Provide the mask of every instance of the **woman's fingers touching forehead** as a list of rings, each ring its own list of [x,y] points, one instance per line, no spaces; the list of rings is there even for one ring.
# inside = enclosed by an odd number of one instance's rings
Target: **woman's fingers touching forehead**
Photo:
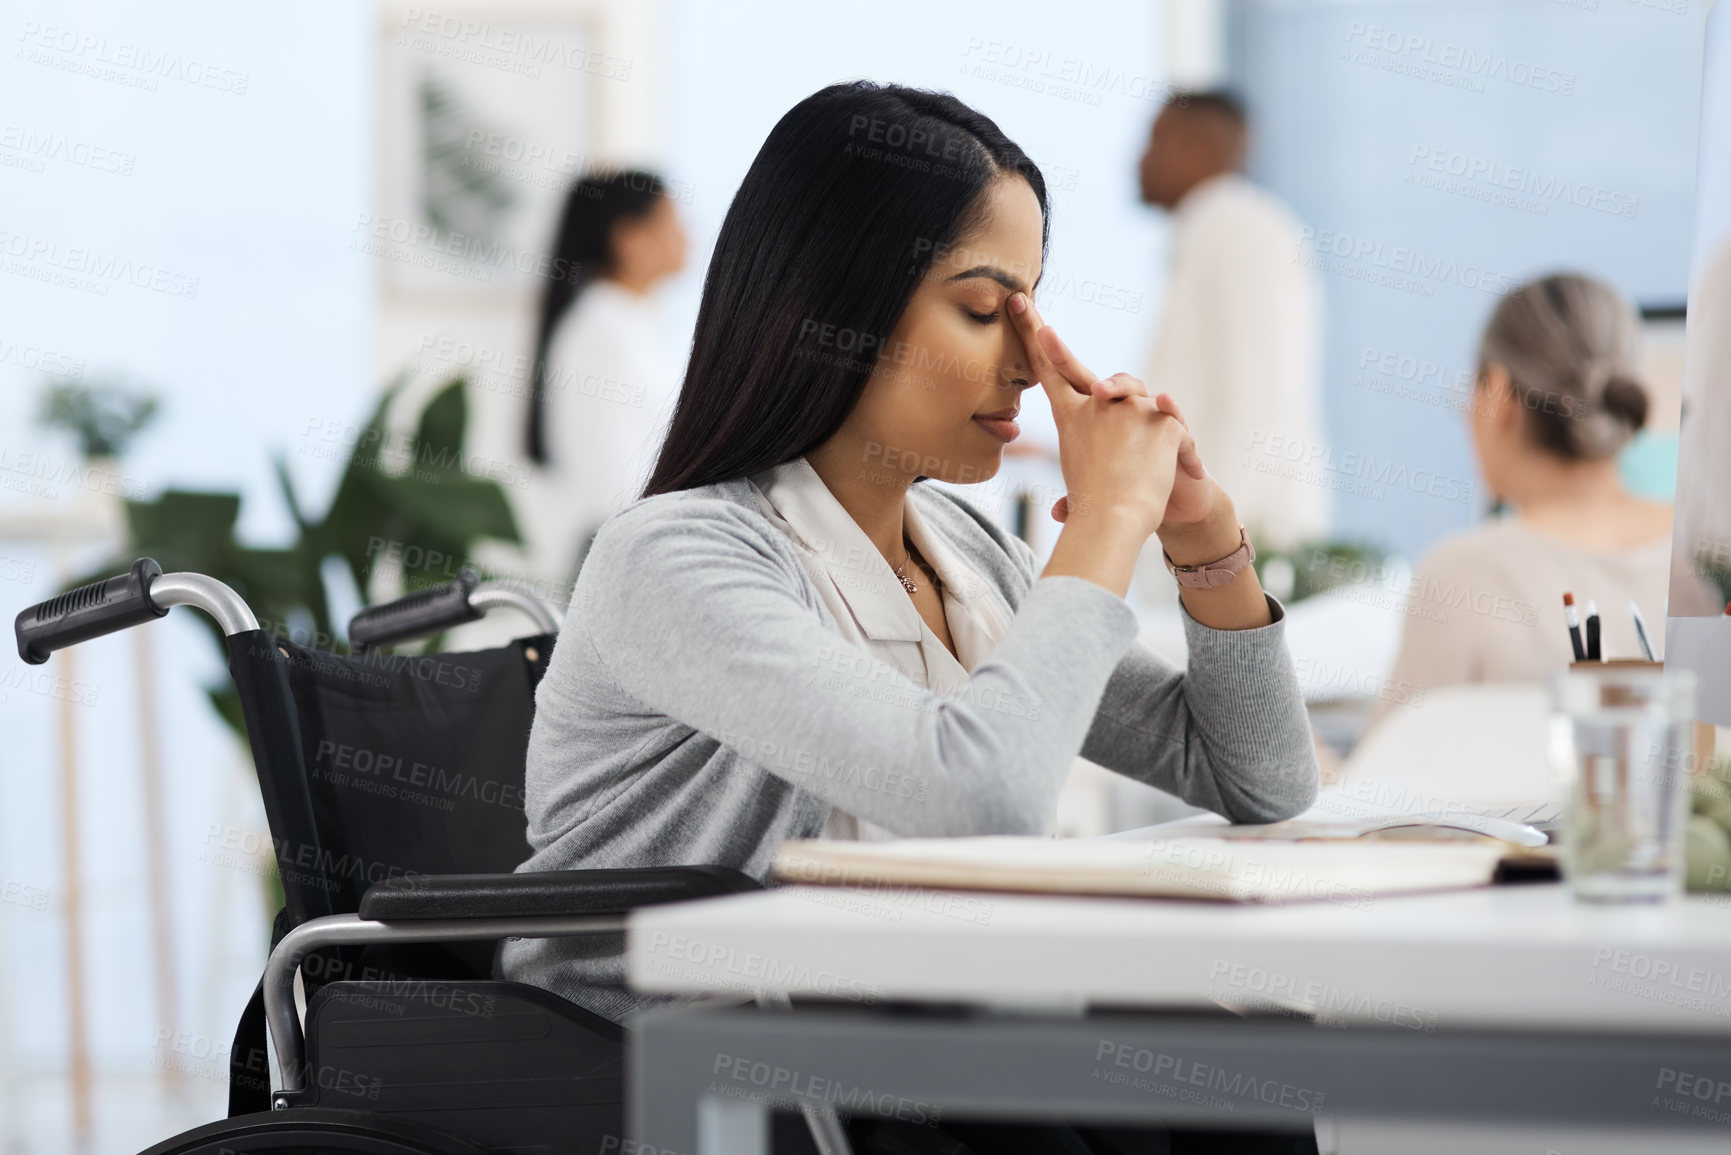
[[[1039,381],[1056,400],[1064,396],[1053,391],[1060,386],[1072,394],[1086,394],[1093,377],[1074,357],[1053,329],[1044,323],[1030,296],[1024,293],[1012,294],[1007,304]]]
[[[1064,383],[1040,338],[1043,323],[1028,294],[1018,292],[1009,297],[1006,304],[1029,360],[1032,373],[1048,394],[1056,400],[1054,386]]]

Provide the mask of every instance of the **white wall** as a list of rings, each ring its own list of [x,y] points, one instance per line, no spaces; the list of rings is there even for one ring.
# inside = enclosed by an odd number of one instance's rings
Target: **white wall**
[[[72,445],[32,425],[43,362],[89,380],[118,375],[161,392],[165,412],[121,469],[128,491],[153,491],[163,484],[247,491],[243,528],[257,540],[271,540],[288,525],[269,472],[272,447],[295,453],[298,413],[356,413],[373,394],[371,287],[363,260],[345,247],[354,218],[369,202],[371,25],[365,6],[334,0],[274,8],[167,0],[151,4],[11,0],[0,7],[6,63],[0,70],[0,619],[53,593],[59,581],[113,547],[101,543],[61,553],[15,539],[18,523],[69,527],[84,503]],[[203,700],[201,684],[223,676],[213,645],[188,620],[152,626],[161,709],[177,1008],[164,1023],[152,990],[141,833],[135,653],[132,638],[105,639],[42,668],[0,663],[0,888],[0,969],[0,1151],[73,1151],[66,1065],[69,1056],[58,762],[61,701],[75,692],[71,718],[80,748],[90,1045],[97,1100],[91,1152],[126,1151],[223,1111],[222,1052],[262,964],[268,927],[251,856],[222,854],[229,831],[255,830],[259,818],[251,772]],[[295,471],[323,495],[335,469],[299,460]],[[179,1058],[191,1072],[165,1095],[160,1066]]]

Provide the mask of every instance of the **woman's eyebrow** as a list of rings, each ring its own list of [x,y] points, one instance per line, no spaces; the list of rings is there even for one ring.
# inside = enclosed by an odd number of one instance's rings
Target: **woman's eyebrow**
[[[1026,292],[1025,287],[1020,279],[998,267],[989,265],[977,265],[947,278],[949,282],[978,277],[983,277],[993,280],[1013,292]]]

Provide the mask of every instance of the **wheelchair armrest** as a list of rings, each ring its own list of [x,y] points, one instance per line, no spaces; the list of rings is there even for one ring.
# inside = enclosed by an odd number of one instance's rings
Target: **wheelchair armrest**
[[[358,911],[360,918],[377,922],[588,915],[623,915],[636,907],[762,889],[753,878],[730,868],[704,865],[487,874],[402,876],[373,885],[362,895]]]

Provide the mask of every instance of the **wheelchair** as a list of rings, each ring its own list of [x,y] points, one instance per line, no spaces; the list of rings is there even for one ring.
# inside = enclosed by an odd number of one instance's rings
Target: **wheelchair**
[[[757,889],[755,879],[715,865],[510,873],[529,856],[523,798],[525,758],[535,692],[556,640],[557,623],[544,604],[517,591],[479,584],[467,570],[454,582],[364,610],[350,623],[351,655],[317,651],[263,631],[246,603],[225,584],[196,573],[167,573],[146,557],[122,575],[67,592],[19,613],[15,625],[20,657],[35,665],[61,648],[160,618],[178,605],[209,613],[224,634],[284,893],[266,968],[238,1023],[230,1055],[228,1117],[153,1145],[143,1155],[235,1155],[276,1152],[388,1155],[592,1155],[630,1149],[624,1138],[624,1029],[538,987],[493,979],[495,946],[506,937],[619,934],[634,907]],[[526,613],[538,631],[503,647],[476,652],[400,655],[386,649],[501,609]],[[836,1116],[814,1114],[777,1124],[777,1138],[829,1155],[849,1150]]]

